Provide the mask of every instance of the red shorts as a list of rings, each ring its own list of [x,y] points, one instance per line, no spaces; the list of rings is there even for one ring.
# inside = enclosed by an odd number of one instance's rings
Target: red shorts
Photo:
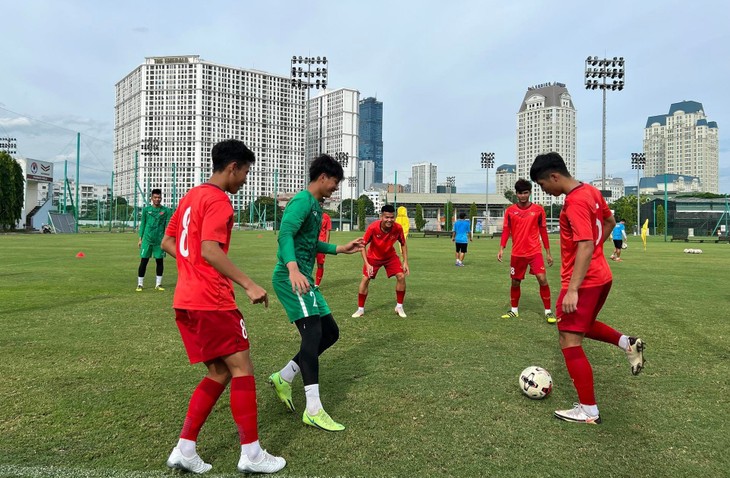
[[[404,273],[399,257],[395,255],[383,261],[373,259],[368,256],[367,261],[373,268],[373,272],[369,279],[375,279],[379,269],[384,266],[387,274],[389,278],[399,273]],[[367,267],[363,264],[363,275],[367,277]]]
[[[190,363],[206,362],[211,360],[238,352],[248,350],[250,346],[243,316],[238,309],[221,311],[217,310],[193,310],[175,309],[176,323],[180,332]]]
[[[527,257],[511,256],[510,263],[510,275],[511,279],[519,280],[523,280],[529,264],[530,267],[530,275],[544,274],[546,271],[542,254],[537,254],[531,257]]]
[[[325,261],[325,258],[326,254],[322,253],[317,253],[316,256],[316,263],[320,265],[324,265]]]
[[[579,288],[578,293],[577,311],[568,314],[562,311],[562,302],[567,291],[566,287],[561,290],[556,303],[556,314],[558,319],[557,326],[558,330],[571,332],[586,333],[590,330],[605,302],[607,298],[612,285],[612,281],[602,285],[583,288]]]

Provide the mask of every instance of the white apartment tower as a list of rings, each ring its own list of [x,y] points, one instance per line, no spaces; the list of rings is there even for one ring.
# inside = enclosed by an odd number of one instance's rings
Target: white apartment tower
[[[304,90],[292,89],[290,78],[253,70],[247,70],[221,65],[203,60],[197,55],[183,56],[149,57],[116,85],[114,169],[114,194],[124,196],[132,205],[133,197],[139,205],[148,195],[148,189],[161,188],[163,193],[163,204],[174,206],[189,189],[206,181],[212,172],[210,150],[218,141],[232,138],[242,140],[257,156],[249,174],[247,183],[232,199],[235,208],[243,207],[253,198],[301,190],[307,182],[304,166]]]
[[[719,133],[717,123],[713,121],[708,121],[701,103],[693,101],[684,101],[672,104],[668,114],[648,117],[644,133],[645,173],[646,177],[668,174],[675,174],[681,176],[691,176],[699,178],[701,188],[703,192],[719,193]]]
[[[496,193],[503,197],[506,191],[510,191],[514,192],[514,186],[517,180],[516,167],[514,164],[502,164],[496,170],[495,178],[496,186]]]
[[[428,194],[437,192],[437,166],[429,162],[412,164],[411,189],[411,193],[424,193]]]
[[[565,84],[554,82],[529,87],[517,115],[517,178],[530,179],[529,172],[536,155],[555,151],[562,156],[571,175],[576,176],[576,112],[570,95]],[[532,202],[544,205],[555,203],[562,204],[564,197],[552,198],[543,192],[537,184],[533,184]]]
[[[342,88],[334,90],[326,90],[316,97],[309,100],[309,105],[307,157],[310,161],[320,154],[326,153],[334,156],[337,153],[348,153],[348,162],[344,168],[344,179],[340,185],[340,189],[332,196],[334,200],[357,198],[358,159],[359,139],[359,91],[353,89]]]

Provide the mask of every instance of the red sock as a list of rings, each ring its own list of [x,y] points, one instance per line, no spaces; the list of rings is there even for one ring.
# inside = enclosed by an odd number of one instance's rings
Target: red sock
[[[320,285],[324,272],[324,268],[317,268],[315,280],[315,284],[318,286]]]
[[[596,405],[592,367],[585,354],[581,345],[562,349],[562,351],[568,371],[578,395],[579,402],[584,405]]]
[[[400,290],[396,290],[396,292],[397,304],[403,305],[403,302],[405,294],[405,290],[399,291]]]
[[[359,292],[358,297],[358,307],[360,308],[364,308],[365,302],[366,302],[367,294],[360,294]]]
[[[590,339],[609,343],[618,346],[619,340],[622,334],[604,323],[595,320],[591,328],[585,336]]]
[[[179,438],[181,438],[193,441],[197,441],[198,434],[215,404],[225,388],[225,385],[219,383],[207,377],[205,377],[198,385],[192,394],[183,427]]]
[[[514,287],[516,286],[511,286],[510,290],[511,306],[515,308],[517,308],[519,303],[520,298],[521,290],[520,286]]]
[[[241,444],[247,444],[258,440],[257,420],[256,388],[253,376],[232,377],[231,386],[230,404],[233,417],[238,428]]]
[[[545,310],[546,309],[551,309],[551,296],[549,284],[544,286],[540,286],[539,290],[540,292],[540,296],[543,302]]]

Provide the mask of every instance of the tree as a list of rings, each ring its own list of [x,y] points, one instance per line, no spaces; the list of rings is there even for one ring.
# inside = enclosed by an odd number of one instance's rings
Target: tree
[[[416,228],[419,232],[425,227],[426,223],[426,222],[423,216],[423,208],[421,204],[417,204],[416,206],[415,219],[415,224]]]
[[[356,212],[357,210],[357,202],[352,199],[346,199],[341,201],[340,207],[342,216],[344,221],[344,218],[350,219],[351,211]]]
[[[513,204],[517,203],[517,197],[515,192],[511,190],[507,190],[504,194],[504,197],[510,201]]]
[[[470,222],[471,222],[473,218],[477,215],[477,207],[476,203],[472,203],[469,210],[469,215],[468,215]]]
[[[376,214],[375,209],[374,203],[372,201],[369,197],[365,195],[361,195],[358,199],[358,201],[362,201],[365,206],[364,214],[366,215],[370,215],[371,216]]]
[[[23,206],[24,186],[24,180],[21,166],[7,152],[0,152],[0,230],[14,229],[17,222],[21,219]]]
[[[450,231],[452,230],[453,212],[453,205],[451,201],[448,201],[446,205],[445,212],[445,229],[446,231]]]
[[[665,217],[664,206],[660,204],[656,208],[656,234],[664,234],[665,230]]]
[[[266,196],[262,196],[255,200],[253,204],[253,221],[256,222],[264,219],[264,213],[266,222],[273,222],[275,219],[274,215],[276,210],[276,219],[277,228],[281,223],[281,219],[283,216],[283,210],[277,205],[274,204],[274,198]],[[251,217],[251,204],[249,204],[243,211],[241,218],[242,222],[249,222]]]
[[[358,228],[361,232],[365,230],[365,223],[367,212],[367,206],[366,201],[362,198],[369,199],[365,196],[361,196],[357,202],[357,208]]]

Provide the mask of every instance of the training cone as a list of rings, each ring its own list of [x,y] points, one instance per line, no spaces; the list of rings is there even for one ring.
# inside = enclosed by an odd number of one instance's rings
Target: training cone
[[[85,254],[81,251],[76,254],[76,258],[84,258],[85,256]]]

